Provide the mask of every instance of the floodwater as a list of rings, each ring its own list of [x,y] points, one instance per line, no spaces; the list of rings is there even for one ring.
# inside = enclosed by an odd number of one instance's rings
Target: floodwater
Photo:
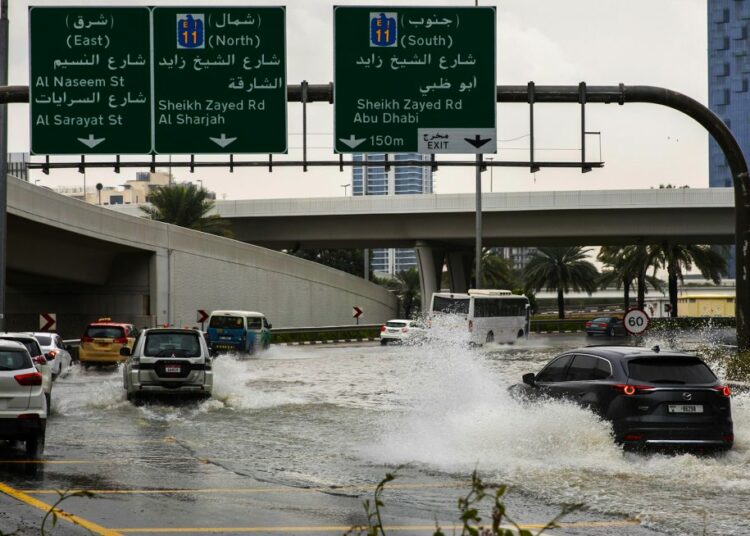
[[[112,464],[98,482],[75,476],[76,468],[47,470],[47,479],[69,480],[72,486],[103,487],[150,478],[154,463],[174,469],[169,485],[178,488],[196,475],[180,475],[180,457],[173,454],[178,445],[186,458],[211,460],[201,477],[211,486],[220,478],[211,468],[273,484],[301,488],[369,486],[397,467],[414,482],[422,479],[462,481],[476,468],[487,481],[508,484],[521,495],[546,504],[583,503],[590,512],[635,518],[657,532],[673,534],[750,534],[750,395],[742,394],[732,397],[736,441],[733,451],[715,457],[626,454],[613,443],[609,424],[573,405],[552,401],[522,406],[508,395],[507,388],[527,372],[535,372],[560,350],[588,343],[582,338],[535,338],[517,345],[470,348],[447,330],[431,330],[428,340],[415,345],[362,345],[310,347],[275,346],[258,358],[243,360],[224,355],[215,361],[216,388],[212,400],[180,405],[157,403],[136,407],[126,402],[119,370],[83,371],[77,368],[54,385],[52,418],[48,428],[48,456],[74,458],[77,447],[88,456],[111,456]],[[454,513],[458,491],[429,497],[415,507]],[[585,534],[609,534],[607,528]],[[170,454],[165,456],[164,444],[170,444]],[[647,340],[667,346],[668,341]]]

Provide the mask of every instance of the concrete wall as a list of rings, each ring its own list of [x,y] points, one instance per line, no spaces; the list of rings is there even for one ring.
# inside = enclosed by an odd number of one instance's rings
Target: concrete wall
[[[54,307],[62,307],[51,294],[45,301],[46,292],[31,293],[37,278],[47,284],[52,276],[66,288],[66,305],[81,291],[86,294],[87,314],[111,315],[113,303],[128,310],[118,312],[140,326],[146,319],[156,323],[195,324],[197,310],[227,309],[236,308],[265,312],[275,327],[338,325],[352,324],[352,306],[357,305],[366,312],[360,320],[369,323],[381,322],[396,315],[396,298],[381,287],[340,271],[271,250],[174,226],[119,213],[62,196],[52,191],[9,177],[8,188],[8,212],[17,222],[18,230],[35,225],[34,234],[39,240],[22,240],[9,253],[8,264],[18,272],[23,283],[11,301],[27,323],[34,317],[32,309],[39,308],[41,312],[57,312]],[[75,245],[75,256],[60,255],[42,274],[37,271],[38,263],[14,262],[13,255],[23,260],[30,251],[46,247],[43,240],[65,250],[65,244]],[[89,276],[83,276],[81,258],[94,269]]]

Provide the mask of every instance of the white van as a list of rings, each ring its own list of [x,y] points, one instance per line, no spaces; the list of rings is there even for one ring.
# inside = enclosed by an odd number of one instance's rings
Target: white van
[[[514,295],[510,290],[478,289],[470,289],[467,294],[461,293],[449,293],[439,292],[432,295],[430,314],[431,318],[447,315],[462,317],[466,320],[466,327],[470,334],[470,342],[477,344],[490,343],[512,343],[521,338],[527,338],[529,333],[530,312],[528,298],[523,295]]]

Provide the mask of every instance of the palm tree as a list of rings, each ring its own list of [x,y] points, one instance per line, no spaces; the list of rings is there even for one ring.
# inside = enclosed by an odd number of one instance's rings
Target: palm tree
[[[206,190],[197,187],[191,183],[184,183],[159,186],[152,191],[148,199],[152,206],[140,207],[148,218],[212,234],[228,237],[232,236],[229,222],[216,215],[207,215],[214,208],[214,201],[210,199]]]
[[[489,289],[512,289],[520,286],[518,273],[514,270],[510,261],[496,254],[489,248],[483,248],[481,261],[482,265],[482,279],[483,287]]]
[[[664,243],[650,247],[653,256],[658,262],[660,267],[666,269],[668,274],[668,287],[669,299],[671,307],[670,317],[678,317],[677,302],[677,289],[678,281],[683,282],[684,271],[689,271],[694,265],[706,279],[710,279],[716,284],[720,283],[722,275],[726,273],[727,264],[725,258],[719,253],[706,245],[683,245]]]
[[[656,290],[662,290],[662,282],[653,275],[648,275],[648,269],[653,267],[655,272],[658,262],[651,247],[643,245],[631,245],[623,247],[613,246],[603,246],[598,256],[600,261],[610,266],[611,270],[603,273],[599,285],[607,285],[617,283],[618,289],[620,282],[624,288],[624,303],[626,310],[629,306],[629,293],[631,285],[635,280],[637,291],[637,307],[644,308],[646,290],[648,286]]]
[[[421,303],[421,291],[419,273],[417,269],[413,267],[408,270],[403,270],[395,274],[393,279],[388,280],[387,287],[395,292],[398,297],[403,308],[404,318],[411,318],[413,310],[419,310]]]
[[[565,319],[564,302],[564,293],[571,290],[578,291],[584,291],[590,294],[596,290],[599,275],[597,269],[590,261],[586,260],[587,254],[592,250],[577,246],[571,247],[540,247],[528,262],[525,273],[526,287],[535,291],[539,291],[543,288],[557,291],[558,314],[560,319]]]

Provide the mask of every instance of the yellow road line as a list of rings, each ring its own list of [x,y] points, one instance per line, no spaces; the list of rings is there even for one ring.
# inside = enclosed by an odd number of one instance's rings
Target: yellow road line
[[[72,489],[67,491],[73,492],[78,491],[86,491],[98,495],[157,494],[218,494],[225,493],[229,494],[272,493],[327,493],[361,491],[372,491],[376,486],[369,485],[367,486],[352,486],[324,488],[267,487],[249,488],[180,488],[158,489],[88,489],[84,490]],[[435,489],[464,487],[467,483],[450,483],[416,484],[389,484],[387,489]],[[57,494],[59,490],[51,489],[26,489],[22,491],[31,495],[46,495]]]
[[[121,533],[111,530],[77,516],[68,513],[56,507],[54,511],[59,518],[84,528],[95,534],[102,536],[117,536]],[[36,508],[46,513],[50,510],[51,506],[7,485],[0,483],[0,492],[16,499],[28,505]]]
[[[349,526],[332,526],[277,526],[255,527],[185,527],[163,528],[121,528],[115,529],[122,533],[146,533],[155,534],[160,533],[164,534],[171,533],[323,533],[327,532],[344,533],[353,527]],[[608,527],[612,528],[636,525],[641,524],[636,520],[614,520],[612,521],[585,521],[569,523],[559,523],[561,528],[595,528]],[[435,524],[430,525],[400,525],[384,526],[385,530],[393,532],[420,531],[435,531]],[[527,530],[543,528],[546,524],[523,524],[519,527]],[[444,525],[440,527],[443,531],[462,529],[460,525]]]

